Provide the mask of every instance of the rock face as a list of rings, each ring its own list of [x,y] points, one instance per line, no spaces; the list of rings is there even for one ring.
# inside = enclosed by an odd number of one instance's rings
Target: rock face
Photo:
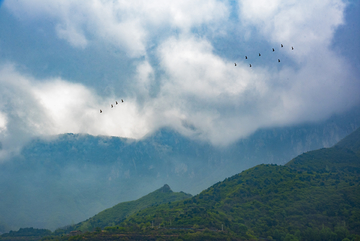
[[[348,113],[333,117],[321,123],[300,125],[292,127],[276,128],[258,131],[252,135],[229,146],[220,148],[212,146],[208,143],[199,142],[186,138],[171,130],[163,129],[140,141],[136,141],[122,138],[73,134],[64,134],[50,140],[35,139],[22,150],[21,155],[1,164],[0,173],[0,192],[2,196],[0,202],[0,227],[8,227],[16,230],[21,227],[29,227],[53,229],[85,220],[99,212],[118,203],[136,199],[167,183],[175,190],[195,194],[223,179],[261,163],[268,163],[284,164],[303,152],[333,145],[360,126],[360,107]]]

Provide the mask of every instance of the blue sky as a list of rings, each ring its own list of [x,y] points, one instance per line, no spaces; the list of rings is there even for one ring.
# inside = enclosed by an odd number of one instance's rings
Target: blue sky
[[[360,19],[359,1],[324,0],[320,2],[308,0],[254,0],[220,1],[212,0],[188,1],[140,0],[136,1],[64,0],[23,0],[15,1],[5,0],[0,6],[0,138],[2,144],[1,158],[17,152],[26,141],[35,136],[45,136],[71,132],[118,136],[139,139],[163,127],[170,127],[183,135],[217,145],[227,145],[262,128],[294,125],[299,123],[320,121],[359,104],[360,76]],[[121,99],[126,101],[113,108],[109,106]]]

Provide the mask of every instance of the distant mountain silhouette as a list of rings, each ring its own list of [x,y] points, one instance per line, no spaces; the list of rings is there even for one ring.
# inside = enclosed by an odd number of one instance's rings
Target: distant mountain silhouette
[[[193,197],[182,193],[178,193],[181,200],[168,202],[167,197],[174,195],[169,186],[165,185],[161,188],[136,201],[121,203],[96,215],[89,219],[76,225],[70,226],[67,231],[75,229],[86,231],[98,226],[93,233],[76,233],[76,240],[115,240],[120,238],[124,240],[156,240],[160,239],[173,240],[254,240],[258,239],[271,240],[339,240],[356,240],[360,238],[360,157],[355,154],[360,148],[357,144],[360,139],[360,128],[334,146],[305,153],[295,158],[284,166],[280,166],[275,164],[259,165],[244,171],[215,184]],[[62,236],[62,230],[58,230],[51,236],[42,240],[69,240],[69,235]],[[162,199],[161,206],[155,203]],[[105,228],[102,232],[100,227]]]
[[[45,228],[53,230],[60,227],[85,220],[101,211],[118,203],[137,199],[165,183],[169,184],[174,190],[182,190],[188,193],[196,194],[213,184],[225,178],[262,163],[284,164],[298,155],[311,150],[332,146],[360,126],[360,108],[356,108],[344,114],[333,116],[325,122],[288,127],[259,130],[247,138],[238,141],[227,147],[215,147],[208,143],[196,141],[185,137],[170,129],[162,129],[138,141],[123,138],[77,134],[66,134],[42,139],[38,138],[33,140],[21,150],[21,154],[0,164],[0,192],[3,196],[0,200],[0,232],[17,230],[21,227]]]

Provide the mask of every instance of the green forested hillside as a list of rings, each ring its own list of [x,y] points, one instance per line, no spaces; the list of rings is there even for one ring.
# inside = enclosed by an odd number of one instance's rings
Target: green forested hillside
[[[185,200],[173,202],[147,208],[135,213],[116,226],[105,228],[104,232],[78,237],[93,240],[100,239],[108,240],[121,232],[124,238],[128,238],[135,233],[142,236],[138,240],[150,240],[150,237],[161,237],[167,240],[175,240],[179,238],[186,240],[219,240],[223,239],[246,240],[256,239],[279,240],[347,240],[360,240],[360,159],[357,154],[359,149],[360,131],[357,131],[331,148],[309,152],[299,156],[284,166],[272,165],[260,165],[242,172],[214,185],[195,196]]]
[[[111,208],[105,210],[92,217],[85,221],[67,228],[67,231],[77,230],[84,231],[91,231],[98,227],[103,228],[107,226],[112,226],[118,224],[122,221],[128,216],[134,213],[147,207],[169,202],[186,199],[191,197],[192,195],[181,192],[173,192],[166,183],[163,187],[139,199],[138,200],[120,203]],[[57,230],[57,232],[61,232],[61,230]]]
[[[348,149],[354,152],[360,157],[360,137],[359,139],[360,133],[360,128],[359,128],[356,130],[338,143],[336,146]]]
[[[322,173],[330,172],[333,173],[342,173],[346,175],[345,173],[352,173],[355,175],[360,173],[360,128],[342,140],[332,148],[325,148],[318,150],[308,152],[298,156],[285,165],[300,171],[314,171]]]

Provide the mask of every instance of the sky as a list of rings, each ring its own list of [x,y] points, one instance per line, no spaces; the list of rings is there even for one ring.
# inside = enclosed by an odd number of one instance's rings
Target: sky
[[[280,127],[324,120],[334,114],[341,113],[360,104],[360,1],[324,0],[320,1],[306,0],[200,0],[196,1],[184,0],[135,0],[131,1],[117,0],[5,0],[0,3],[0,161],[16,153],[33,137],[55,135],[65,133],[85,133],[93,135],[106,135],[140,139],[151,134],[164,127],[170,128],[185,136],[219,146],[226,146],[263,128]]]

